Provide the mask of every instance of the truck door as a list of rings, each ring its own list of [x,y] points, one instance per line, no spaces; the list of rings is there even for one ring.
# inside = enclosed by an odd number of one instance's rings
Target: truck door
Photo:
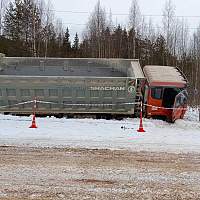
[[[163,88],[161,87],[150,87],[147,92],[148,92],[147,95],[147,103],[148,105],[146,111],[147,117],[158,116],[162,115],[162,109],[159,108],[162,107],[163,90]]]
[[[179,94],[176,95],[173,107],[172,117],[172,121],[175,121],[177,119],[181,119],[183,118],[186,111],[188,99],[188,94],[186,90],[181,91]]]

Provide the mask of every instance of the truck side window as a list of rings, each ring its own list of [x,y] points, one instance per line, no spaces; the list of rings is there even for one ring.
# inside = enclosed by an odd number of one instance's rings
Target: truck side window
[[[162,99],[162,93],[163,89],[161,88],[152,88],[151,91],[151,97],[155,99]]]

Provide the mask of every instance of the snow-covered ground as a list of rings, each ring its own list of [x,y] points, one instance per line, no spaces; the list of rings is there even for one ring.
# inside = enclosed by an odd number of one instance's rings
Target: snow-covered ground
[[[95,148],[124,149],[135,151],[162,151],[179,153],[184,152],[184,153],[193,152],[200,153],[200,122],[198,122],[198,116],[199,114],[197,110],[189,109],[184,120],[177,120],[175,124],[170,124],[166,122],[158,120],[152,120],[144,119],[144,127],[146,131],[145,133],[138,133],[137,131],[139,124],[139,119],[127,119],[122,121],[112,120],[77,119],[64,119],[66,118],[58,119],[53,117],[51,118],[37,118],[36,121],[39,129],[29,129],[31,122],[31,117],[21,117],[5,115],[0,115],[0,145],[13,145],[20,146],[43,147],[72,147]],[[123,125],[128,129],[121,129]]]

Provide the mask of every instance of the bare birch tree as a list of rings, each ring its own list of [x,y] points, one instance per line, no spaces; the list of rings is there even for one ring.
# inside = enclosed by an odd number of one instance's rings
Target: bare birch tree
[[[192,83],[193,89],[193,105],[199,105],[200,101],[199,100],[200,93],[199,95],[200,89],[200,85],[199,80],[200,72],[199,68],[200,62],[200,24],[199,27],[196,32],[196,33],[193,34],[193,60],[194,66],[192,72],[192,77],[193,85]]]
[[[136,56],[136,37],[139,33],[141,29],[141,14],[139,6],[137,0],[132,0],[131,6],[129,12],[129,23],[130,29],[132,29],[133,30],[132,45],[131,45],[133,49],[133,58],[137,57]]]
[[[45,50],[44,57],[46,58],[48,54],[48,44],[50,39],[51,25],[52,25],[54,16],[51,10],[52,6],[51,1],[49,0],[48,1],[45,12],[45,32],[44,30],[45,34],[44,32],[45,36]]]
[[[180,61],[181,61],[180,66],[182,71],[185,72],[185,67],[187,67],[187,65],[186,61],[187,63],[188,49],[189,51],[188,47],[190,39],[189,32],[188,24],[186,20],[183,17],[180,22],[179,29],[178,43],[177,45],[178,47],[177,52],[177,56]]]
[[[92,51],[93,57],[97,57],[101,58],[103,54],[102,49],[102,48],[103,40],[102,42],[103,37],[102,37],[104,32],[105,32],[107,26],[107,22],[105,9],[101,7],[100,2],[99,0],[98,1],[89,19],[87,26],[87,33],[91,43],[92,43]]]
[[[173,54],[174,34],[175,17],[175,7],[172,3],[172,0],[167,0],[165,3],[165,5],[163,11],[163,33],[166,40],[168,50]],[[169,61],[168,62],[169,64]]]

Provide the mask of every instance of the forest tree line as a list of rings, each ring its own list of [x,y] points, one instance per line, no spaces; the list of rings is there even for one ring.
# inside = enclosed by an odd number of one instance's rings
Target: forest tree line
[[[79,57],[102,58],[112,58],[139,59],[142,66],[147,65],[170,65],[179,67],[186,75],[190,84],[189,90],[191,98],[189,102],[193,105],[200,105],[200,83],[199,79],[200,71],[200,27],[191,33],[186,19],[176,17],[175,12],[175,8],[171,0],[166,0],[163,10],[161,27],[156,27],[152,19],[143,17],[137,0],[133,0],[129,10],[129,22],[125,27],[119,24],[114,25],[112,19],[112,13],[107,13],[105,9],[101,5],[98,0],[89,17],[85,30],[82,34],[80,40],[77,32],[71,42],[70,30],[64,26],[61,20],[57,20],[54,14],[50,3],[46,4],[44,0],[17,0],[13,1],[5,0],[1,0],[0,7],[0,52],[6,54],[6,56],[22,56],[45,57]]]

